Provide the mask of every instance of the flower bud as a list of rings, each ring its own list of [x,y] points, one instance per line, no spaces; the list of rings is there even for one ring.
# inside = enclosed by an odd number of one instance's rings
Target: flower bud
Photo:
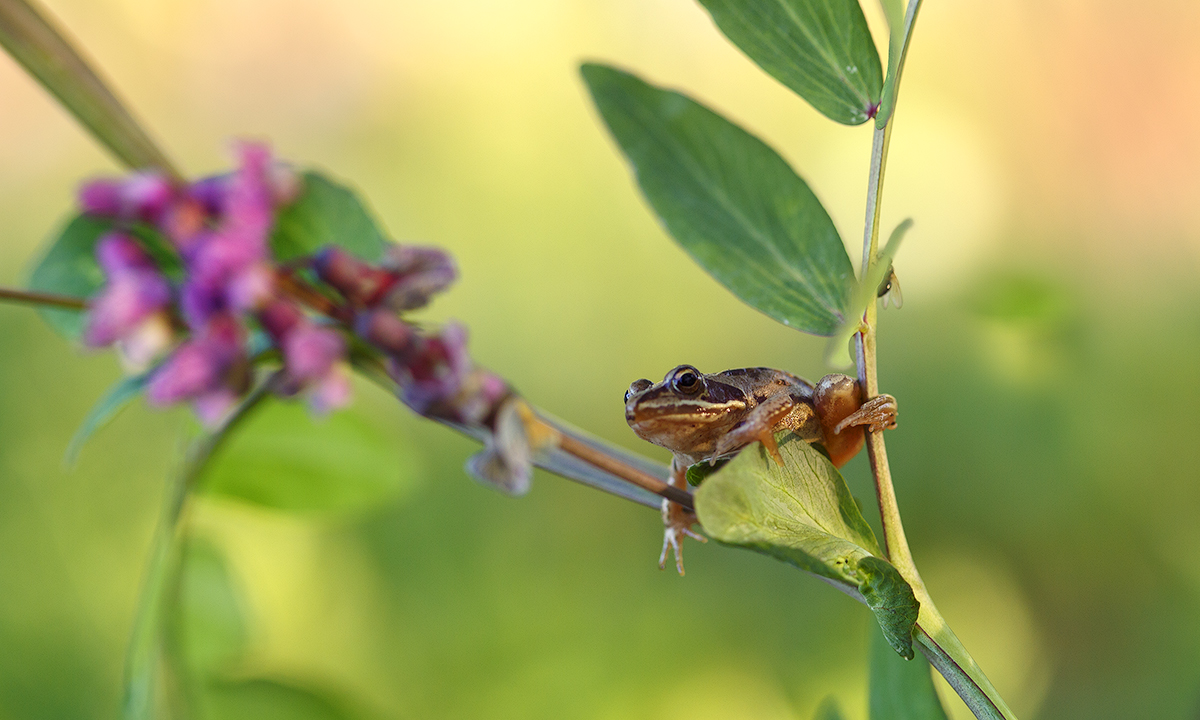
[[[355,321],[355,330],[356,334],[383,352],[394,357],[404,357],[415,348],[418,339],[415,330],[390,310],[382,308],[360,312]]]
[[[104,235],[96,242],[95,255],[98,263],[109,277],[125,272],[149,270],[154,270],[155,266],[151,258],[134,239],[125,233],[114,231]]]
[[[382,303],[397,312],[422,307],[428,303],[432,295],[448,287],[457,278],[457,269],[451,257],[441,249],[429,247],[392,245],[387,249],[382,267],[396,276],[396,283],[388,289]]]
[[[331,286],[344,296],[351,304],[363,307],[375,307],[398,279],[387,271],[367,264],[337,246],[326,246],[315,256],[313,263],[313,268],[322,281]]]

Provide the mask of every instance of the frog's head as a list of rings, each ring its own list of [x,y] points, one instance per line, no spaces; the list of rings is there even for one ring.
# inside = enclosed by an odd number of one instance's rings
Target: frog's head
[[[631,428],[642,438],[676,451],[689,444],[686,438],[702,430],[709,430],[728,423],[731,418],[740,416],[747,405],[745,394],[738,388],[718,380],[713,375],[706,375],[690,365],[681,365],[669,371],[661,382],[653,383],[645,378],[633,382],[625,396],[626,419]]]

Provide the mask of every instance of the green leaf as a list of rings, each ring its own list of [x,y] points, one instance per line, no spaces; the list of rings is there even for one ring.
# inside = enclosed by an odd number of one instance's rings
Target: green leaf
[[[365,260],[377,260],[388,244],[369,211],[352,190],[310,170],[302,175],[303,189],[299,198],[279,214],[270,244],[277,259],[286,260],[311,254],[326,245],[337,245]]]
[[[127,376],[117,381],[92,408],[74,435],[65,453],[64,462],[68,465],[73,465],[77,459],[80,451],[89,438],[99,429],[108,423],[143,391],[152,372],[148,371],[137,375]]]
[[[861,124],[872,117],[879,105],[883,83],[880,59],[858,0],[700,0],[720,30],[754,62],[829,118],[847,125]]]
[[[235,682],[218,682],[210,684],[205,698],[206,704],[204,717],[214,720],[347,720],[353,716],[338,702],[316,691],[268,679],[255,679]]]
[[[885,560],[873,556],[862,558],[857,565],[861,580],[859,590],[868,606],[875,615],[883,636],[895,652],[906,659],[912,659],[914,655],[912,647],[912,632],[919,615],[919,604],[910,585],[906,582],[897,569]]]
[[[221,671],[243,655],[248,641],[248,623],[244,616],[244,601],[231,576],[224,557],[220,550],[210,542],[200,539],[191,539],[182,552],[174,636],[191,672],[207,676]]]
[[[917,655],[913,660],[905,660],[897,656],[887,642],[879,634],[872,634],[870,655],[870,688],[869,692],[870,720],[947,720],[947,716],[942,706],[933,684],[930,665],[923,655]]]
[[[678,93],[653,87],[632,75],[603,65],[583,65],[583,76],[608,127],[633,166],[644,195],[674,237],[703,268],[746,303],[788,326],[817,335],[832,335],[840,325],[848,303],[854,270],[830,217],[802,179],[766,144],[707,108]]]
[[[911,589],[893,566],[877,557],[880,547],[838,471],[820,452],[789,431],[777,436],[784,463],[780,468],[759,444],[750,446],[704,482],[695,494],[696,510],[706,533],[719,541],[764,553],[824,578],[853,595],[860,597],[872,610],[890,644],[904,657],[913,657],[911,632],[920,607]]]
[[[905,10],[904,0],[879,0],[880,5],[888,22],[889,29],[891,33],[897,33],[896,28],[900,28],[900,34],[903,30]]]
[[[814,720],[845,720],[843,716],[836,700],[832,695],[824,699],[818,707],[814,715]]]
[[[76,216],[70,220],[31,272],[28,283],[28,289],[82,298],[90,298],[105,284],[104,274],[95,260],[94,250],[97,240],[112,227],[111,221]],[[79,339],[84,328],[85,313],[75,310],[46,308],[39,308],[39,313],[52,328],[69,339]]]
[[[699,463],[688,467],[686,471],[686,478],[689,485],[693,487],[697,487],[701,485],[706,478],[721,468],[727,461],[721,459],[717,464],[713,465],[707,462]]]
[[[400,438],[380,430],[377,425],[347,411],[335,413],[326,418],[311,418],[301,402],[267,404],[247,419],[216,454],[206,472],[201,492],[226,496],[277,509],[304,512],[353,512],[391,501],[412,484],[417,476],[418,464],[413,449]]]

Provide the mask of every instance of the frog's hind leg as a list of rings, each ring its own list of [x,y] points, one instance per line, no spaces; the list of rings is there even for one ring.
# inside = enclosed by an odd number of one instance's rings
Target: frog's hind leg
[[[775,461],[779,464],[783,464],[774,435],[775,430],[782,420],[788,416],[796,406],[796,400],[789,395],[781,395],[769,399],[756,406],[746,418],[732,428],[717,442],[713,459],[733,452],[755,441],[759,441]]]
[[[706,543],[706,538],[691,530],[691,526],[697,522],[696,514],[677,503],[663,498],[662,505],[662,515],[665,528],[663,546],[659,561],[659,568],[664,570],[669,550],[674,552],[678,574],[685,575],[682,557],[682,542],[684,535]],[[687,491],[686,473],[687,465],[676,459],[671,464],[670,486]]]

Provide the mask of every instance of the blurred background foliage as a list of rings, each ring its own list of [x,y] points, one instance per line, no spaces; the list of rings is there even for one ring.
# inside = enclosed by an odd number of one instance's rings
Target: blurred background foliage
[[[1005,3],[926,3],[910,53],[884,197],[884,231],[908,215],[917,220],[896,264],[907,304],[880,319],[881,386],[901,400],[901,427],[889,435],[896,486],[916,559],[940,608],[1021,718],[1196,718],[1200,711],[1200,484],[1190,456],[1200,393],[1200,202],[1200,43],[1200,5],[1186,0],[1150,0],[1134,8],[1114,1],[1021,0]],[[352,179],[396,239],[442,244],[459,258],[463,281],[425,316],[462,319],[471,328],[473,353],[543,407],[613,441],[653,454],[625,428],[618,401],[629,382],[687,361],[707,370],[763,364],[820,377],[822,346],[747,309],[694,266],[657,226],[592,109],[575,69],[582,59],[607,59],[689,92],[766,138],[808,179],[852,248],[860,242],[870,130],[833,125],[740,56],[690,0],[450,0],[439,2],[276,0],[52,0],[47,3],[190,175],[227,168],[230,137],[266,137],[284,157]],[[770,559],[713,545],[690,545],[686,579],[654,567],[661,531],[656,513],[544,474],[528,498],[512,501],[467,479],[460,469],[471,443],[413,417],[365,382],[351,411],[327,421],[329,434],[366,432],[371,457],[335,457],[310,433],[292,463],[252,464],[266,450],[287,451],[288,413],[268,416],[257,440],[232,448],[210,494],[195,509],[176,629],[189,667],[211,678],[203,702],[213,717],[807,718],[832,693],[850,718],[865,718],[868,611],[825,586]],[[0,307],[0,718],[110,718],[118,714],[123,656],[166,474],[178,460],[184,415],[134,407],[97,435],[72,469],[61,461],[75,427],[119,371],[110,355],[86,355],[64,344],[28,309]],[[15,284],[66,211],[80,178],[118,169],[43,91],[6,58],[0,61],[0,283]],[[853,492],[870,502],[869,474],[861,457],[847,469]],[[359,480],[323,485],[324,468]],[[884,37],[876,3],[865,3],[872,26]]]

